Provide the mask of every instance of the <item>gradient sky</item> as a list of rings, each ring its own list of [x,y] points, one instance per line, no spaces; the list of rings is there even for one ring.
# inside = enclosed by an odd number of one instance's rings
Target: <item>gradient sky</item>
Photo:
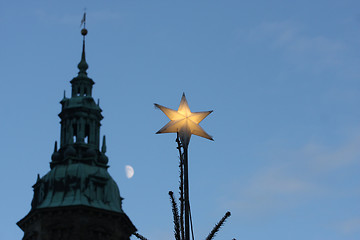
[[[58,115],[64,90],[70,94],[70,80],[77,75],[81,52],[80,20],[86,6],[88,34],[86,48],[89,75],[95,82],[93,96],[99,98],[104,117],[101,133],[106,135],[110,168],[109,172],[119,185],[123,200],[123,208],[141,234],[152,240],[173,240],[173,226],[168,190],[178,191],[178,156],[174,134],[154,135],[168,120],[162,112],[153,108],[154,102],[176,110],[184,91],[192,111],[215,110],[200,125],[215,138],[214,142],[195,136],[191,139],[189,152],[191,205],[196,239],[204,239],[217,221],[230,209],[232,215],[215,239],[261,240],[265,239],[288,240],[360,240],[360,4],[359,0],[245,1],[212,0],[202,1],[149,0],[85,1],[0,1],[0,60],[1,162],[0,239],[12,240],[21,239],[22,231],[14,224],[28,213],[32,197],[32,188],[38,173],[42,176],[48,172],[54,141],[59,140],[60,128]],[[134,166],[135,176],[127,180],[124,170],[125,165]]]

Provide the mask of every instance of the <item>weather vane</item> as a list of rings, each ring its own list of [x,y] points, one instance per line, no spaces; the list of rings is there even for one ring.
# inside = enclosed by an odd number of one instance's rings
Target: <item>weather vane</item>
[[[172,191],[169,192],[171,201],[174,220],[174,231],[176,240],[190,240],[190,226],[192,238],[194,240],[193,226],[192,224],[190,207],[189,194],[188,159],[188,148],[191,136],[192,135],[196,135],[210,140],[214,139],[202,129],[198,124],[209,115],[213,111],[191,112],[186,99],[185,94],[183,94],[177,111],[157,104],[155,104],[155,107],[161,110],[171,121],[157,132],[157,134],[162,133],[177,133],[176,141],[178,145],[177,149],[179,150],[180,160],[180,184],[179,188],[180,192],[180,208],[179,210]],[[227,212],[223,218],[217,223],[205,240],[210,240],[212,239],[228,217],[230,216],[230,212]],[[137,233],[136,236],[141,239],[147,239]]]

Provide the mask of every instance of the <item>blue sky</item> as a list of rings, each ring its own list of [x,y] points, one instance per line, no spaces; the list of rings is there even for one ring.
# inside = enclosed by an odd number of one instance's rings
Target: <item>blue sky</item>
[[[184,91],[192,111],[215,110],[200,125],[215,138],[214,142],[194,136],[191,140],[189,153],[190,169],[190,194],[196,239],[204,239],[217,221],[230,209],[232,215],[215,239],[340,240],[360,239],[360,67],[360,1],[226,1],[156,1],[122,0],[115,1],[1,1],[0,6],[0,89],[2,173],[0,177],[1,196],[0,239],[21,239],[22,231],[14,224],[28,213],[32,197],[32,188],[38,172],[41,176],[47,173],[54,142],[59,139],[60,128],[58,116],[63,90],[70,94],[70,80],[76,75],[81,53],[80,19],[86,6],[88,34],[86,48],[89,75],[95,82],[93,97],[99,98],[104,117],[101,131],[107,138],[110,173],[118,184],[124,201],[122,207],[142,235],[154,240],[171,240],[173,231],[171,209],[167,194],[169,190],[177,191],[178,173],[175,134],[154,135],[168,120],[162,112],[154,109],[153,102],[176,109]],[[127,180],[124,170],[125,165],[132,165],[136,171],[134,177]]]

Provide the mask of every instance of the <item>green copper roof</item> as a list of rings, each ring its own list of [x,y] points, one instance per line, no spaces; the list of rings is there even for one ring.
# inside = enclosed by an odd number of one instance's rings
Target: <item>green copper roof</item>
[[[103,168],[82,163],[72,163],[74,164],[58,165],[36,182],[34,186],[35,194],[32,204],[33,209],[36,208],[44,208],[64,206],[84,205],[108,210],[118,212],[123,212],[121,204],[122,199],[119,192],[117,185],[105,168]]]

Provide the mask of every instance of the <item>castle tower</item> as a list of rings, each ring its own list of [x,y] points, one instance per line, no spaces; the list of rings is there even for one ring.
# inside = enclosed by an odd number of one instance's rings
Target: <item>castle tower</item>
[[[23,240],[127,240],[137,230],[122,209],[122,199],[117,185],[107,171],[108,158],[105,154],[106,150],[105,136],[103,137],[102,146],[100,150],[100,122],[103,118],[99,104],[94,101],[92,94],[93,80],[87,76],[88,65],[85,56],[85,37],[88,31],[84,28],[81,32],[83,36],[83,46],[81,60],[78,65],[79,71],[77,76],[70,81],[72,88],[71,97],[67,98],[65,94],[61,101],[62,109],[59,115],[61,122],[61,133],[59,150],[56,141],[50,164],[50,171],[42,177],[38,176],[37,180],[33,187],[34,193],[30,212],[16,224],[24,231]]]

